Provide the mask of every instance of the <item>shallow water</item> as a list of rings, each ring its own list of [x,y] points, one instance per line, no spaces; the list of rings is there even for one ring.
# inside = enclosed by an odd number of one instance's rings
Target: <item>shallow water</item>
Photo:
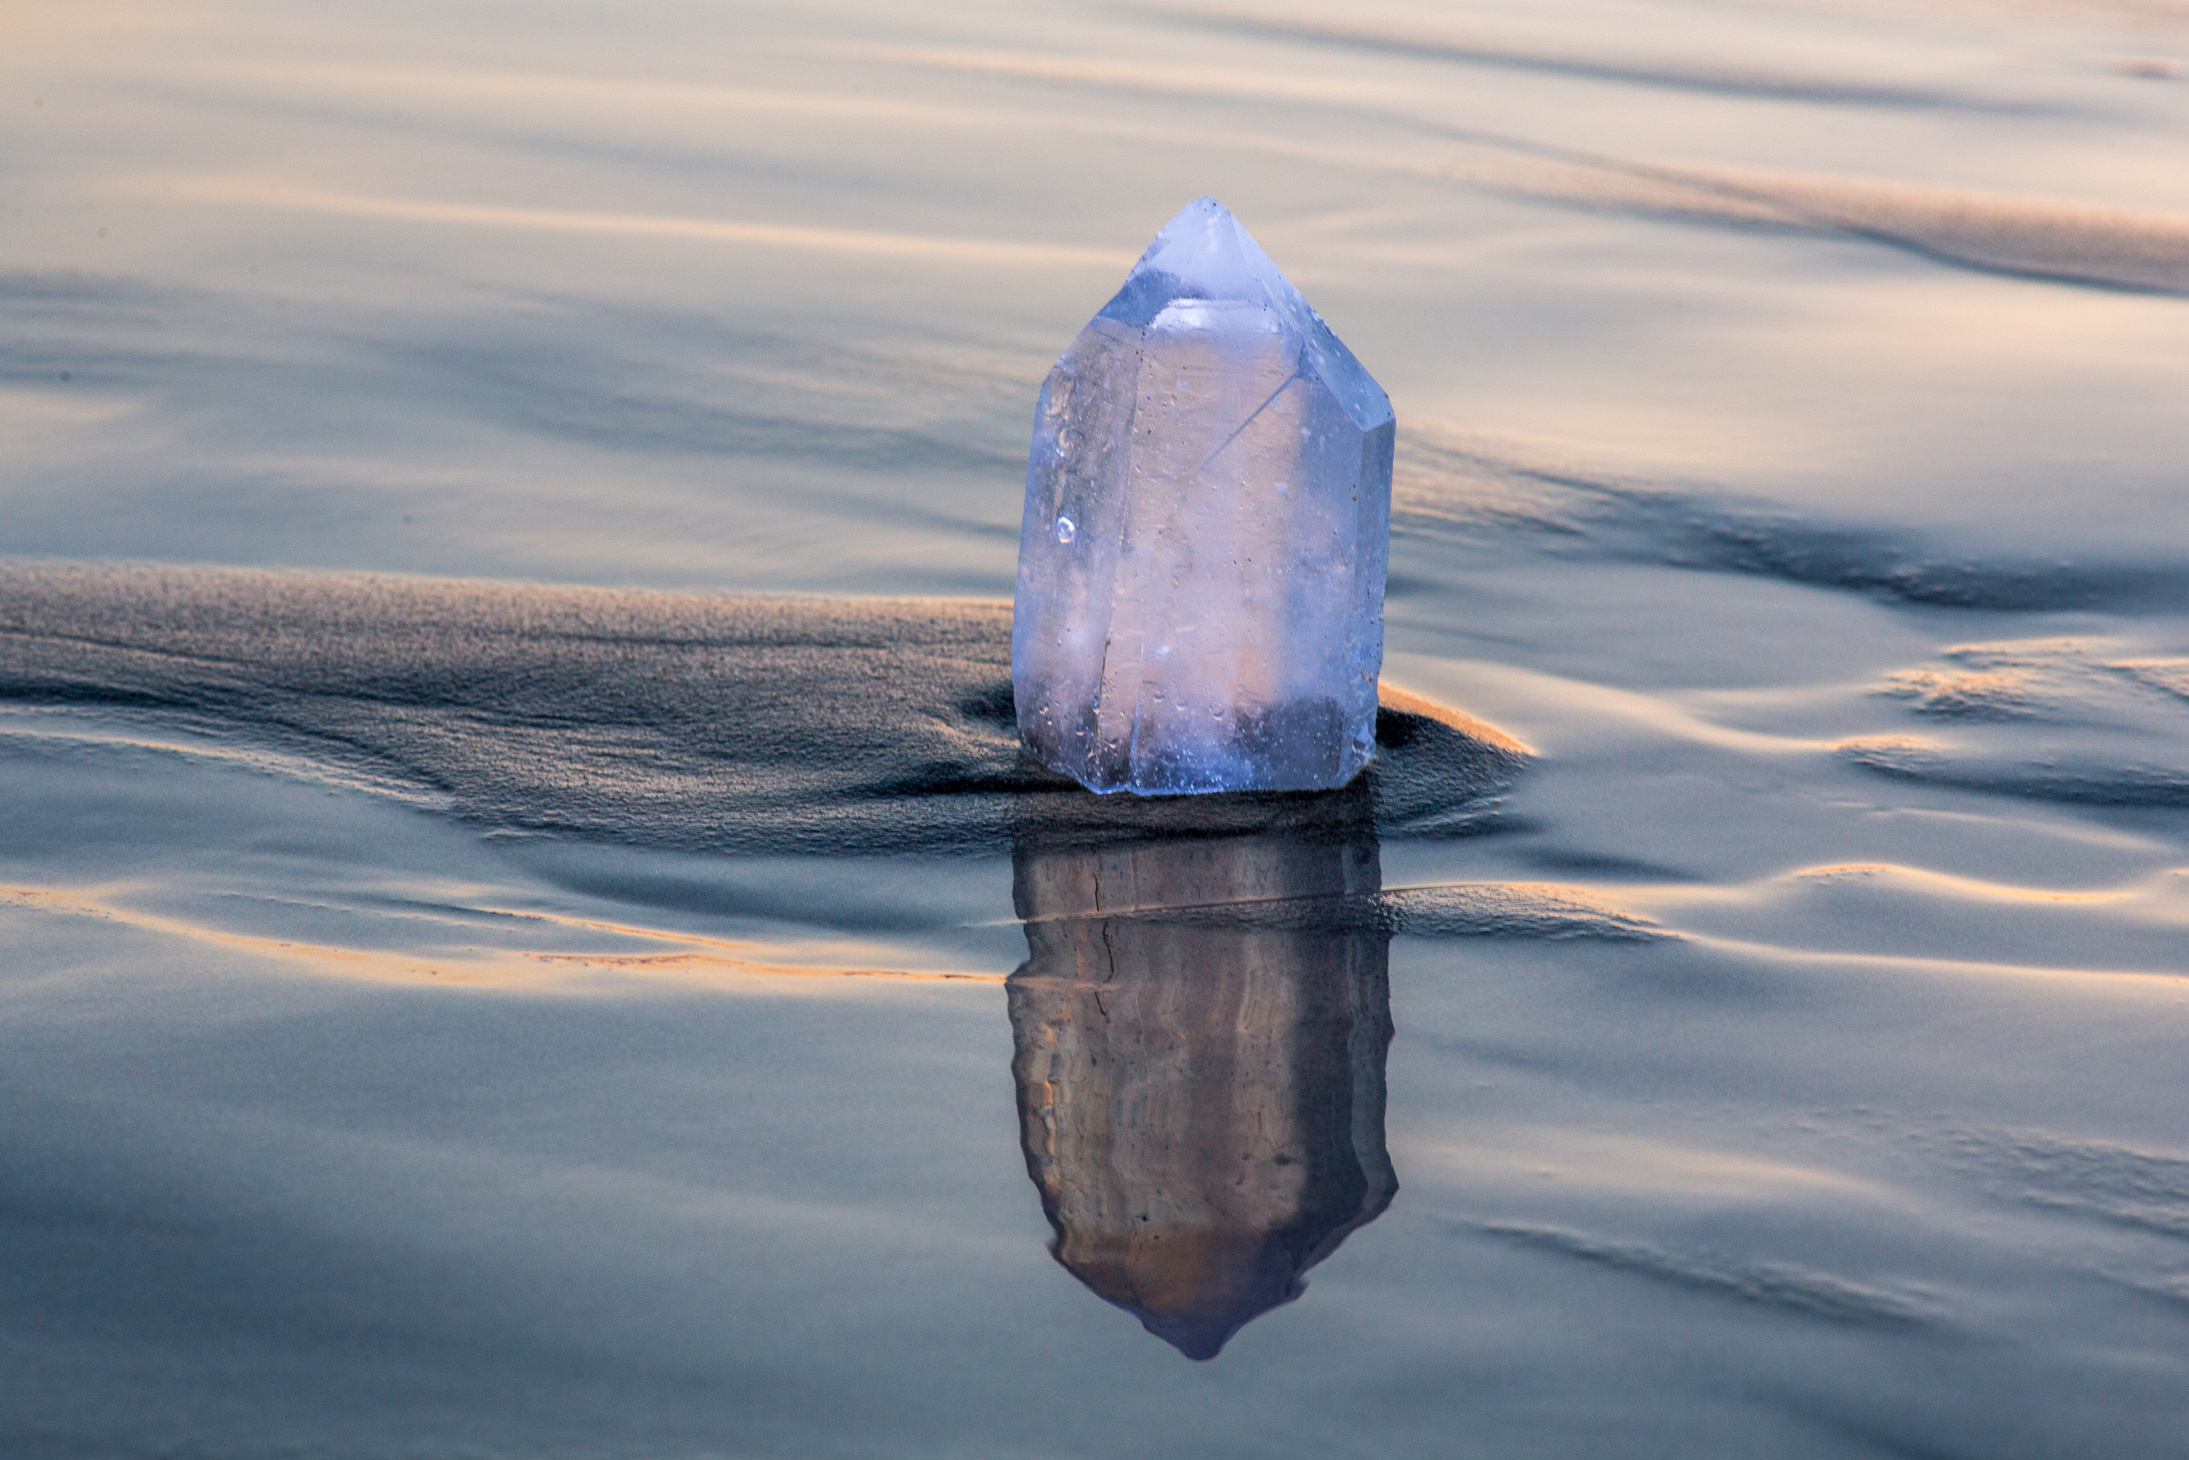
[[[1298,10],[1172,7],[261,6],[220,1],[13,17],[0,85],[0,947],[0,1437],[23,1456],[1347,1454],[2178,1455],[2189,1323],[2189,824],[2189,9],[2177,4],[1586,3]],[[1040,377],[1164,219],[1201,192],[1227,202],[1391,392],[1400,422],[1382,760],[1350,796],[1143,806],[1071,794],[1015,758],[1003,668],[1025,444]]]

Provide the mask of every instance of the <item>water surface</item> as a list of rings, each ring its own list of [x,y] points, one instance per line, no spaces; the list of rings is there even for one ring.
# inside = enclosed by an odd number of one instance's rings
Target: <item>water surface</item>
[[[217,0],[17,15],[0,50],[0,1050],[0,1437],[23,1456],[2016,1455],[2180,1453],[2189,1331],[2189,824],[2189,11],[2178,4],[1755,2],[1254,6],[261,5]],[[1399,439],[1382,759],[1353,793],[1151,808],[1074,794],[1016,758],[1004,668],[1025,445],[1040,377],[1166,218],[1203,192],[1230,205],[1393,395]]]

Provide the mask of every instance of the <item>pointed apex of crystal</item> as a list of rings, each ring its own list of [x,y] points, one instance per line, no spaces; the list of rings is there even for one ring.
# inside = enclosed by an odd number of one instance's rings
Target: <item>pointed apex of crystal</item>
[[[1122,289],[1101,312],[1101,317],[1144,326],[1178,300],[1250,304],[1272,309],[1296,329],[1303,329],[1314,316],[1305,299],[1226,207],[1212,197],[1204,196],[1187,205],[1161,230],[1134,267]]]
[[[1135,328],[1198,328],[1227,305],[1262,311],[1302,347],[1304,363],[1320,376],[1356,426],[1366,431],[1392,415],[1385,393],[1239,221],[1221,202],[1204,195],[1182,209],[1158,234],[1131,271],[1121,289],[1096,316]]]

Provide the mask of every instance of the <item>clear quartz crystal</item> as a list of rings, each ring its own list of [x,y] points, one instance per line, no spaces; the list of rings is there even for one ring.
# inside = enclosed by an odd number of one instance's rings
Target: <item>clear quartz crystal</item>
[[[1029,464],[1014,613],[1013,678],[1020,736],[1036,757],[1097,791],[1148,794],[1336,788],[1350,781],[1371,759],[1382,645],[1394,421],[1388,397],[1225,207],[1206,196],[1187,206],[1159,234],[1116,294],[1049,372],[1038,405]]]

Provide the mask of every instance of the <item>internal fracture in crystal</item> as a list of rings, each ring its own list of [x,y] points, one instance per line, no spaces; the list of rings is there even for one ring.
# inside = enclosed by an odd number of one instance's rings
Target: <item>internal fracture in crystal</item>
[[[1013,682],[1020,737],[1037,758],[1097,791],[1146,794],[1335,788],[1352,780],[1372,758],[1388,552],[1394,417],[1385,393],[1227,209],[1206,196],[1187,206],[1159,234],[1115,295],[1050,371],[1039,399],[1030,455],[1013,621]]]

